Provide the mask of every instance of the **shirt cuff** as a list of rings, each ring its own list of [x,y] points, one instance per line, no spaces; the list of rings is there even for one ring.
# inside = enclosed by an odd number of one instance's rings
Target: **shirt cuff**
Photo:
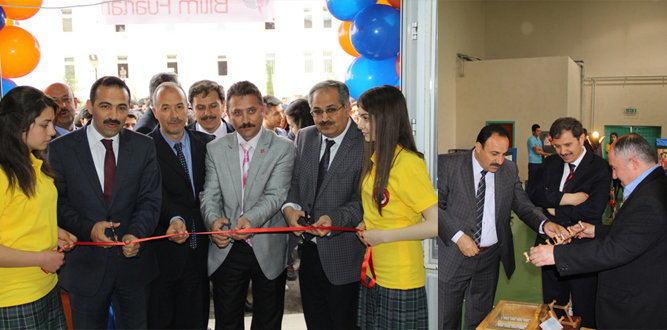
[[[545,235],[543,234],[545,234],[544,227],[544,225],[550,220],[543,220],[539,227],[539,234]]]
[[[169,222],[170,226],[174,220],[179,219],[183,222],[184,226],[185,225],[185,221],[182,217],[178,216],[174,216],[176,217],[171,218]]]
[[[285,203],[281,208],[281,212],[284,213],[284,209],[289,206],[290,206],[295,210],[299,211],[303,209],[298,204],[294,203]]]
[[[458,231],[452,238],[451,240],[456,244],[460,238],[464,235],[463,231]]]

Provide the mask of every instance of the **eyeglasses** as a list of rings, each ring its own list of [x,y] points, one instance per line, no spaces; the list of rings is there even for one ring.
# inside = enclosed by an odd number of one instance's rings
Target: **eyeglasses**
[[[346,106],[344,105],[340,106],[342,107],[336,108],[331,107],[324,110],[315,110],[310,112],[310,114],[314,117],[320,117],[326,112],[327,115],[330,115],[336,112],[342,108]]]

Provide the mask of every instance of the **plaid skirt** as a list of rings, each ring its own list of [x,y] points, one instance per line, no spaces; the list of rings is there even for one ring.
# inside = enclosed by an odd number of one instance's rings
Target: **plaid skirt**
[[[56,285],[47,295],[33,302],[21,305],[4,307],[0,308],[0,329],[67,329],[66,319],[64,313],[61,300],[59,287]]]
[[[357,325],[362,329],[385,329],[389,330],[400,329],[428,329],[428,312],[425,287],[405,290],[384,288],[376,284],[371,289],[361,286],[358,309]]]

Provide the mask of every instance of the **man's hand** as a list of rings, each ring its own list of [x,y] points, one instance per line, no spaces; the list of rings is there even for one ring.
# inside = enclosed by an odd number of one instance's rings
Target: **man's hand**
[[[312,225],[315,227],[331,227],[332,223],[332,221],[329,216],[323,214],[315,224]],[[326,236],[330,231],[331,230],[325,230],[316,229],[312,230],[308,230],[307,232],[313,235],[319,236],[322,237]]]
[[[463,255],[467,257],[471,257],[475,256],[479,254],[479,249],[472,238],[469,236],[465,234],[463,234],[456,243]]]
[[[543,229],[545,233],[546,234],[553,239],[557,235],[559,240],[563,240],[568,237],[570,236],[570,234],[567,230],[567,229],[555,223],[550,221],[546,221],[544,224]],[[562,244],[566,244],[569,243],[571,239],[569,239]]]
[[[229,244],[231,240],[231,234],[211,234],[211,237],[216,245],[221,248],[225,248]],[[210,231],[220,231],[223,226],[229,224],[229,220],[225,218],[219,218],[212,223],[210,227]]]
[[[365,241],[364,237],[364,233],[366,228],[365,222],[361,221],[359,224],[356,228],[356,229],[360,229],[363,231],[357,231],[356,234],[362,243],[367,247],[370,245]]]
[[[172,236],[167,239],[178,244],[181,244],[185,242],[189,236],[186,229],[186,225],[184,224],[183,220],[177,218],[173,220],[166,231],[166,235],[177,234],[183,234],[176,236]],[[192,239],[196,239],[193,235]]]
[[[539,267],[551,265],[555,265],[554,257],[553,253],[554,247],[553,245],[541,245],[536,247],[531,248],[530,255],[530,262],[534,264],[535,266]]]
[[[555,208],[547,208],[547,212],[552,216],[555,216]]]
[[[252,226],[248,218],[244,216],[242,216],[237,220],[237,224],[234,230],[252,229]],[[252,233],[235,233],[231,236],[236,240],[245,240],[252,235],[250,234]]]
[[[91,241],[96,242],[113,242],[115,241],[106,236],[105,230],[112,227],[111,223],[107,221],[101,221],[96,223],[91,231]],[[113,223],[113,228],[118,228],[120,225],[120,223]],[[116,240],[119,238],[115,237],[113,238]]]
[[[50,273],[55,273],[64,263],[64,254],[56,251],[44,251],[39,253],[39,260],[40,258],[39,266],[44,270]]]
[[[300,211],[294,210],[294,208],[290,206],[288,206],[284,208],[283,213],[287,223],[289,227],[302,227],[300,226],[302,225],[298,224],[298,219],[305,216],[305,212],[304,211]],[[294,232],[292,233],[298,237],[302,235],[304,231],[293,231]]]
[[[589,195],[583,192],[580,192],[576,193],[564,193],[560,203],[560,205],[569,205],[576,206],[584,202],[588,199]]]
[[[124,254],[126,258],[130,258],[134,257],[138,254],[140,246],[140,243],[131,243],[131,241],[139,239],[133,235],[129,234],[125,234],[127,235],[123,236],[122,240],[126,245],[122,246],[123,254]]]
[[[63,251],[67,251],[67,252],[71,250],[75,247],[74,243],[78,241],[77,237],[65,230],[59,227],[58,228],[58,244],[59,248],[63,249]]]
[[[595,238],[595,225],[589,224],[590,223],[581,222],[581,223],[584,227],[583,231],[574,236],[579,239],[586,238]]]

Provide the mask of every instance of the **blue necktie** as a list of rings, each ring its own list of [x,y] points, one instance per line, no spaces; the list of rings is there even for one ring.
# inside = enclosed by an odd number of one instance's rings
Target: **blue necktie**
[[[192,182],[190,177],[186,159],[182,150],[182,142],[177,142],[174,147],[176,149],[178,158],[185,171],[186,177],[188,178],[188,182],[192,185]],[[190,245],[191,249],[196,249],[197,245],[195,233],[195,223],[193,217],[192,222]],[[196,200],[196,196],[195,197]]]

